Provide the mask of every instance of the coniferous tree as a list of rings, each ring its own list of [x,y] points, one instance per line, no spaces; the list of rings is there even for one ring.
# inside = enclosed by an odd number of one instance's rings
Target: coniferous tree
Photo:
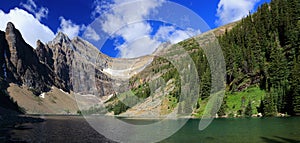
[[[245,113],[244,113],[246,117],[251,117],[252,115],[252,107],[251,100],[249,100],[247,105],[245,109]]]
[[[273,96],[272,94],[268,94],[265,98],[263,102],[264,107],[263,110],[263,116],[275,116],[276,114],[276,108],[274,102]]]
[[[292,105],[293,106],[288,109],[293,110],[289,112],[293,114],[299,114],[300,112],[300,64],[299,60],[295,60],[294,67],[292,73],[292,78],[291,87],[292,91],[290,92],[291,94],[291,96],[287,102],[291,104],[288,106]]]

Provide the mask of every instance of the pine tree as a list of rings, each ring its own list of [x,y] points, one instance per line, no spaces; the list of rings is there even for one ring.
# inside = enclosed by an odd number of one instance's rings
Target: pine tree
[[[265,98],[263,102],[264,107],[263,110],[263,116],[275,116],[277,111],[276,112],[276,107],[274,103],[274,99],[272,94],[268,94]]]
[[[252,115],[252,104],[250,100],[249,100],[246,108],[245,109],[245,113],[244,113],[246,117],[251,117]]]
[[[207,69],[202,77],[200,85],[200,95],[201,99],[204,99],[210,96],[211,88],[211,74],[209,69],[207,67]]]
[[[293,108],[289,108],[292,109],[292,114],[298,114],[296,115],[300,114],[300,64],[299,60],[295,60],[294,67],[292,73],[292,80],[291,87],[292,91],[291,92],[292,96],[288,102],[291,103],[292,107]]]
[[[226,114],[226,110],[228,107],[226,101],[226,99],[223,99],[223,103],[222,103],[220,108],[218,112],[216,113],[220,116],[225,116]]]
[[[273,0],[268,4],[263,4],[256,13],[252,14],[243,19],[234,27],[229,31],[226,31],[224,35],[219,38],[221,46],[223,49],[227,66],[227,80],[228,90],[233,91],[237,91],[237,88],[242,84],[250,80],[254,77],[260,77],[260,88],[266,90],[268,96],[261,102],[264,107],[260,110],[265,112],[265,115],[273,115],[277,112],[285,113],[286,112],[295,114],[300,113],[300,86],[300,64],[299,66],[300,54],[300,0]],[[254,85],[258,83],[250,83]]]

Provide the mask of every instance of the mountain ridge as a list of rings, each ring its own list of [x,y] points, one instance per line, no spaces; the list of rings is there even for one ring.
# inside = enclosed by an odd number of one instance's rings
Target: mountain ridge
[[[1,82],[11,83],[12,89],[20,89],[16,86],[22,87],[22,90],[26,90],[25,86],[36,96],[44,97],[45,93],[52,92],[53,86],[69,93],[73,92],[81,94],[98,94],[95,96],[107,98],[119,91],[114,91],[116,90],[113,84],[117,85],[124,84],[123,80],[127,80],[135,75],[151,64],[155,56],[147,55],[140,57],[128,59],[120,58],[112,58],[100,52],[95,46],[81,38],[77,37],[70,39],[66,34],[59,32],[53,40],[46,43],[37,40],[36,49],[27,44],[20,33],[11,22],[8,21],[6,31],[0,31],[0,56],[2,68],[0,70],[0,74]],[[76,80],[76,74],[80,73],[83,73],[84,75],[95,74],[95,77],[85,76],[85,81]],[[220,33],[224,32],[227,26],[225,26],[208,32],[216,32]],[[91,68],[95,68],[96,70],[89,73]],[[169,44],[162,44],[161,48],[165,47]],[[90,83],[85,83],[86,81],[94,81]],[[84,83],[87,86],[79,86]],[[22,104],[22,101],[16,101],[21,104]],[[13,97],[18,98],[14,94]],[[115,73],[120,73],[119,76]],[[126,84],[123,86],[130,86]],[[27,103],[23,105],[28,106]]]

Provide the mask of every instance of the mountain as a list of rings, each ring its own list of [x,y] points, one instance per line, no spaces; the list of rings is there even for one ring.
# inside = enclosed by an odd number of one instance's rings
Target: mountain
[[[111,58],[103,54],[95,47],[86,41],[78,37],[71,40],[63,33],[59,32],[53,40],[45,44],[38,40],[37,45],[35,49],[28,45],[23,39],[19,31],[14,27],[13,23],[8,23],[5,32],[0,31],[0,51],[1,65],[3,65],[0,71],[1,83],[7,86],[1,86],[1,91],[5,92],[12,102],[17,104],[24,112],[32,114],[45,114],[77,113],[80,109],[84,112],[88,112],[92,109],[99,108],[103,108],[103,104],[114,114],[119,114],[116,110],[120,101],[114,101],[116,96],[131,90],[138,96],[148,97],[150,87],[147,83],[154,79],[152,76],[159,77],[164,75],[158,72],[153,75],[151,72],[158,69],[165,64],[171,65],[165,61],[157,65],[157,60],[161,60],[158,56],[163,56],[162,53],[168,53],[172,45],[167,43],[162,45],[155,51],[154,56],[146,56],[130,59],[119,59]],[[234,23],[214,30],[215,35],[225,33],[225,29],[233,27],[237,23]],[[137,108],[144,110],[151,108],[154,103],[147,105],[148,98],[143,106],[144,101],[139,105],[131,104]],[[168,86],[174,87],[175,80],[169,77],[166,80]],[[162,102],[164,94],[157,92],[156,94],[158,98],[155,104]],[[174,67],[164,66],[167,72],[174,71]],[[177,89],[165,89],[169,92],[178,92]],[[157,111],[157,117],[165,114],[170,111],[163,111],[165,113],[161,114]],[[163,104],[164,108],[170,108]],[[129,111],[128,114],[136,114]],[[179,60],[176,56],[171,57]],[[148,88],[144,90],[143,85]],[[8,100],[1,100],[6,103]],[[144,78],[139,78],[141,74]],[[110,109],[114,107],[114,112]],[[142,90],[137,92],[138,88]],[[151,109],[150,112],[154,113]],[[142,113],[147,114],[148,112]]]
[[[264,4],[258,8],[257,12],[249,15],[240,21],[223,26],[173,45],[166,43],[162,44],[152,55],[131,59],[119,59],[111,58],[103,54],[94,46],[78,37],[71,40],[65,34],[60,33],[51,41],[47,43],[37,42],[37,48],[33,49],[23,40],[22,36],[12,23],[8,23],[5,32],[0,31],[0,71],[1,93],[5,93],[5,101],[12,99],[14,101],[9,106],[14,109],[18,105],[28,113],[47,113],[58,114],[71,113],[92,114],[103,114],[130,117],[156,118],[186,116],[190,113],[195,117],[206,115],[210,117],[220,116],[225,117],[258,116],[271,116],[300,115],[300,109],[300,63],[299,59],[300,43],[300,0],[273,0],[268,4]],[[219,54],[224,54],[224,61]],[[225,88],[225,96],[219,96],[223,94]],[[220,111],[213,110],[220,107]],[[219,44],[222,51],[218,48]]]
[[[238,22],[213,30],[222,49],[225,58],[226,68],[226,91],[224,100],[217,100],[212,108],[220,106],[217,116],[231,117],[252,116],[273,116],[300,115],[300,106],[299,75],[300,21],[300,0],[273,0],[269,3],[261,5],[255,13],[249,15]],[[206,114],[216,115],[215,111],[209,114],[206,107],[210,106],[211,92],[215,87],[211,85],[214,80],[211,74],[211,63],[207,64],[210,57],[203,53],[212,48],[214,39],[204,34],[200,35],[171,46],[171,47],[182,46],[189,54],[196,66],[198,74],[199,84],[199,96],[197,103],[189,104],[180,101],[181,91],[186,86],[181,83],[183,76],[179,76],[181,71],[186,71],[185,67],[178,70],[170,60],[163,57],[155,57],[152,63],[148,66],[142,72],[131,78],[132,90],[140,99],[136,99],[129,93],[119,94],[114,99],[107,102],[109,109],[115,113],[124,116],[133,116],[138,115],[144,117],[166,115],[175,111],[179,113],[185,110],[192,110],[193,116],[200,117]],[[177,56],[170,58],[175,60],[181,57],[177,52]],[[153,82],[152,80],[157,78],[160,79]],[[218,59],[218,57],[213,57],[213,59]],[[193,92],[188,94],[192,96]],[[187,63],[179,63],[184,65]]]
[[[81,95],[93,95],[101,98],[105,98],[115,93],[112,82],[121,82],[118,78],[131,75],[140,70],[147,63],[152,61],[152,57],[144,57],[136,59],[114,59],[100,53],[98,49],[86,41],[78,37],[71,40],[64,34],[60,32],[53,40],[45,44],[38,40],[36,50],[26,43],[22,37],[21,33],[14,27],[13,23],[8,22],[6,32],[0,31],[0,52],[1,66],[0,71],[1,87],[1,91],[8,92],[15,102],[26,109],[28,113],[63,113],[69,106],[64,107],[63,104],[72,104],[72,113],[76,113],[79,109],[75,107],[76,103],[76,99],[74,93]],[[68,103],[61,102],[61,100],[65,100]],[[52,101],[48,103],[46,99]],[[50,104],[55,102],[54,106]],[[114,74],[116,72],[120,74]],[[56,102],[62,103],[58,104]]]

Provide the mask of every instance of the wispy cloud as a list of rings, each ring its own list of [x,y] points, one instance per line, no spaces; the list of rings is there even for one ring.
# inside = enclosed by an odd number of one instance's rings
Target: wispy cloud
[[[88,26],[85,31],[83,37],[87,38],[88,40],[99,41],[100,39],[100,37],[97,33],[92,27]]]
[[[95,11],[93,12],[93,16],[97,15],[101,15],[105,18],[102,23],[102,31],[107,33],[113,37],[121,37],[126,41],[121,44],[116,42],[116,49],[120,51],[119,56],[125,58],[129,58],[136,57],[144,55],[149,54],[154,51],[160,42],[154,40],[150,38],[152,30],[153,30],[150,25],[146,20],[145,22],[145,17],[150,14],[152,10],[161,5],[165,1],[161,0],[142,0],[138,1],[134,0],[125,1],[119,0],[115,0],[110,3],[105,3],[104,5],[102,1],[100,4],[98,0],[94,2],[99,5],[95,7]]]
[[[27,2],[26,3],[22,3],[21,1],[20,6],[21,6],[30,12],[34,14],[36,18],[40,21],[43,18],[47,18],[49,12],[48,8],[44,7],[40,7],[40,9],[33,0],[27,0]]]
[[[125,42],[115,44],[116,48],[115,49],[119,51],[119,56],[123,58],[130,58],[137,57],[145,55],[150,54],[163,42],[169,41],[175,43],[190,37],[191,30],[179,30],[173,27],[170,30],[170,27],[161,26],[161,30],[155,31],[151,26],[147,18],[150,14],[155,13],[157,8],[163,5],[166,0],[131,0],[127,1],[119,0],[114,0],[110,3],[96,0],[95,3],[98,6],[95,6],[95,10],[92,15],[93,16],[100,15],[101,19],[101,30],[106,33],[110,35],[114,38],[121,37]]]
[[[250,13],[248,12],[251,11],[254,9],[256,3],[257,3],[261,0],[220,0],[219,4],[218,5],[216,17],[217,15],[218,19],[216,20],[216,24],[218,25],[222,25],[239,20]]]
[[[5,31],[6,25],[9,22],[13,22],[16,28],[19,29],[22,34],[22,35],[26,42],[34,48],[36,47],[36,40],[40,40],[45,43],[52,40],[55,36],[48,26],[45,25],[40,23],[40,21],[31,14],[28,13],[28,12],[18,8],[14,8],[8,13],[4,13],[1,9],[0,12],[0,18],[1,16],[0,25],[0,30]]]
[[[60,27],[57,29],[58,33],[60,31],[66,34],[67,36],[68,34],[68,37],[72,39],[73,38],[79,35],[80,31],[82,31],[86,28],[85,27],[84,25],[78,25],[74,23],[70,20],[66,20],[65,18],[61,16],[60,18],[59,16],[60,23]]]
[[[154,37],[159,40],[164,41],[168,41],[173,44],[175,44],[181,41],[189,38],[193,36],[195,36],[201,34],[201,32],[200,30],[188,29],[184,30],[176,29],[176,27],[172,26],[160,26],[158,30]]]

